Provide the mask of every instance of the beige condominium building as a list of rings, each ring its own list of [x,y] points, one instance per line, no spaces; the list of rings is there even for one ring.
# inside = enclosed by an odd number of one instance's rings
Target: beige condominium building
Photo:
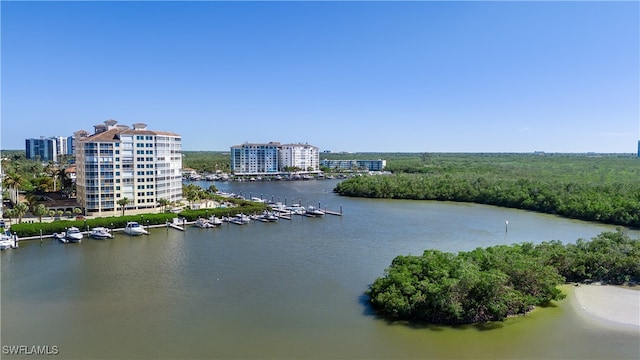
[[[75,150],[76,164],[76,185],[78,202],[87,215],[117,215],[123,210],[118,201],[127,198],[125,209],[143,210],[157,208],[159,199],[166,199],[171,202],[182,200],[182,176],[181,171],[182,163],[181,136],[171,132],[147,130],[147,124],[135,123],[132,127],[117,124],[116,120],[108,120],[101,124],[95,125],[93,135],[83,130],[74,133],[76,144]]]

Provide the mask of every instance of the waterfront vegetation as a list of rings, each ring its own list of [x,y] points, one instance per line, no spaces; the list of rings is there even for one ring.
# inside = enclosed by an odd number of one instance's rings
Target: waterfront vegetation
[[[618,284],[640,281],[640,241],[631,239],[624,231],[602,233],[589,241],[580,239],[574,244],[563,245],[560,241],[543,242],[537,246],[530,243],[497,246],[454,254],[427,249],[421,256],[397,256],[381,278],[376,279],[367,292],[374,309],[386,319],[445,324],[474,323],[503,320],[509,316],[525,314],[535,306],[548,304],[565,296],[556,286],[566,281],[578,282],[597,281]]]
[[[200,217],[209,217],[214,215],[218,217],[229,216],[233,216],[240,213],[247,214],[261,213],[268,208],[265,204],[240,199],[226,198],[214,195],[209,198],[226,204],[220,207],[208,209],[185,209],[176,214],[167,210],[162,213],[150,213],[131,215],[92,218],[79,220],[64,220],[49,222],[36,222],[12,224],[11,231],[15,233],[20,237],[28,237],[40,235],[41,229],[43,235],[49,235],[55,233],[64,232],[66,228],[73,226],[77,227],[83,231],[94,227],[119,228],[124,228],[127,222],[131,221],[135,221],[145,226],[166,224],[166,222],[170,222],[177,217],[189,222],[197,220]],[[195,191],[192,187],[189,191]]]
[[[596,156],[574,155],[494,154],[416,154],[403,157],[396,155],[393,161],[389,161],[387,167],[394,174],[386,176],[360,176],[339,183],[334,190],[341,195],[380,198],[431,200],[470,202],[536,211],[579,219],[633,227],[640,226],[640,159],[627,155],[610,155]]]
[[[229,173],[231,172],[230,165],[230,151],[223,152],[219,151],[183,151],[183,167],[193,169],[201,173],[216,173],[217,171]]]

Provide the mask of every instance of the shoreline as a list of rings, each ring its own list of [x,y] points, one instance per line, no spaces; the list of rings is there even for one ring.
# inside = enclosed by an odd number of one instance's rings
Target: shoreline
[[[577,313],[590,319],[606,325],[614,325],[634,328],[636,330],[640,329],[640,291],[611,285],[589,284],[581,284],[573,288],[573,295],[571,301]]]

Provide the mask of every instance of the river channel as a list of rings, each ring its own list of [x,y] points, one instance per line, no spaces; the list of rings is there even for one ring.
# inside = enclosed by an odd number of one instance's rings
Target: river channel
[[[295,217],[275,223],[226,224],[216,229],[187,228],[184,232],[166,228],[152,229],[149,236],[129,237],[119,232],[112,240],[83,239],[81,244],[63,244],[50,240],[21,242],[20,248],[1,252],[1,335],[4,359],[8,357],[5,346],[55,346],[61,359],[195,359],[243,359],[264,358],[287,359],[481,359],[601,359],[640,358],[638,330],[599,325],[591,322],[570,305],[572,287],[566,287],[570,297],[551,307],[537,309],[529,315],[484,327],[412,327],[401,324],[390,324],[372,314],[362,293],[384,270],[396,255],[417,254],[428,248],[454,252],[501,244],[560,240],[564,243],[590,238],[615,227],[523,211],[474,204],[347,198],[332,193],[336,180],[288,182],[222,183],[196,182],[207,189],[213,183],[221,190],[270,200],[316,206],[343,212],[342,216],[326,215],[322,218]],[[628,231],[633,238],[640,237],[639,231]]]

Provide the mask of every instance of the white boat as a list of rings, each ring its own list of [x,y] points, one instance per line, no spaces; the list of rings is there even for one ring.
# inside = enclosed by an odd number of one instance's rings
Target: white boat
[[[0,233],[0,250],[5,250],[11,248],[17,248],[17,236],[12,234],[11,233],[7,228],[3,233]]]
[[[142,227],[139,223],[135,222],[127,222],[127,223],[124,229],[124,232],[132,236],[137,236],[145,234],[145,235],[150,233]]]
[[[234,224],[241,225],[248,224],[251,220],[249,216],[242,214],[238,214],[234,216],[227,218],[227,221]]]
[[[110,230],[104,227],[95,227],[90,231],[89,235],[91,238],[103,240],[101,239],[109,239],[113,238],[113,236],[110,231]]]
[[[221,225],[223,224],[223,220],[221,218],[217,218],[215,215],[211,215],[213,216],[209,217],[208,221],[215,226]]]
[[[208,219],[202,218],[198,218],[195,223],[196,226],[200,228],[213,228],[217,225],[212,224]]]
[[[261,217],[261,218],[263,221],[270,222],[277,222],[279,219],[279,217],[275,214],[272,212],[264,211]]]
[[[287,206],[285,205],[281,202],[277,202],[269,205],[274,211],[283,212],[287,211]]]
[[[83,235],[81,231],[76,227],[68,227],[65,233],[65,239],[66,239],[70,242],[72,242],[77,243],[82,241]]]
[[[286,210],[293,214],[302,215],[303,215],[307,212],[306,211],[305,207],[298,204],[292,204],[292,205],[287,207]]]
[[[325,212],[322,210],[318,208],[312,207],[314,206],[308,206],[306,210],[306,214],[312,216],[321,216],[325,215]]]
[[[58,240],[63,243],[67,243],[70,242],[66,239],[66,235],[63,231],[63,233],[53,233],[53,238]]]

